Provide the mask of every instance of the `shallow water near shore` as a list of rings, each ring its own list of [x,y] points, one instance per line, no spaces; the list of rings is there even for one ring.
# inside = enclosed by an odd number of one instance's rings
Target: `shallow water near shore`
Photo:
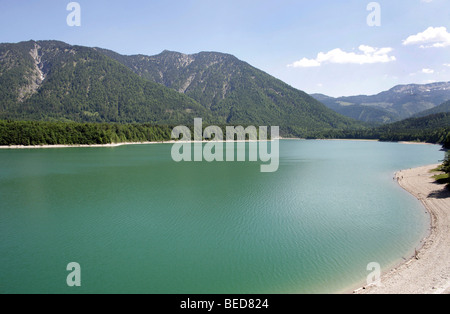
[[[385,267],[411,254],[427,232],[429,218],[419,201],[397,185],[393,178],[395,171],[439,162],[445,156],[439,146],[368,142],[336,141],[300,141],[282,140],[280,144],[280,167],[276,173],[260,173],[260,164],[251,162],[177,163],[172,161],[170,153],[172,145],[134,145],[105,148],[64,148],[52,150],[0,150],[0,293],[334,293],[364,280],[369,273],[366,268],[369,263],[376,262]],[[82,287],[68,288],[66,267],[71,261],[81,264]]]

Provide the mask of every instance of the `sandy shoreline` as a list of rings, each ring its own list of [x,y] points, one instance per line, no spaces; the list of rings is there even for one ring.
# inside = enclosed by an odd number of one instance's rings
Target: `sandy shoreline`
[[[437,168],[440,165],[432,165],[418,168],[400,171],[395,174],[400,186],[420,200],[430,214],[431,218],[431,230],[429,235],[423,242],[423,246],[418,250],[417,258],[414,257],[383,275],[381,279],[381,285],[361,288],[354,291],[354,293],[365,294],[450,294],[450,192],[442,185],[436,184],[433,176],[437,173],[430,173],[430,170]]]
[[[171,140],[173,141],[149,142],[127,142],[121,143],[99,144],[95,144],[89,145],[85,144],[63,145],[29,145],[31,146],[18,145],[0,146],[0,150],[3,149],[37,149],[60,148],[86,148],[93,147],[91,148],[110,147],[118,147],[126,145],[135,145],[158,144],[167,144],[182,143],[181,141],[177,141]],[[380,142],[379,140],[363,139],[317,139],[323,141],[345,141],[368,142]],[[415,142],[395,142],[393,143],[416,145],[434,145],[434,144]],[[308,139],[298,138],[279,138],[279,140],[291,140],[302,141]],[[226,142],[225,140],[217,142]],[[255,142],[253,141],[247,141],[245,142]],[[195,144],[195,141],[190,142]],[[209,141],[202,141],[206,143]],[[237,142],[242,142],[240,141],[234,141]]]
[[[33,149],[56,148],[86,148],[93,147],[91,148],[108,147],[117,147],[127,145],[134,145],[157,144],[171,144],[176,142],[174,141],[167,141],[163,142],[129,142],[119,143],[103,144],[83,145],[85,144],[63,145],[32,145],[28,146],[18,145],[4,146],[0,146],[0,149]]]
[[[192,143],[212,143],[210,142],[219,143],[229,143],[225,140],[215,141],[187,141],[189,142],[171,140],[173,141],[149,142],[125,142],[121,143],[101,144],[95,144],[89,145],[85,144],[63,145],[34,145],[26,146],[20,145],[0,146],[0,149],[41,149],[62,148],[87,148],[118,147],[128,145],[140,145],[159,144]],[[239,140],[235,140],[234,143],[240,143],[244,142],[248,143],[261,142],[261,140],[249,140],[243,141]],[[267,140],[270,142],[273,140]]]

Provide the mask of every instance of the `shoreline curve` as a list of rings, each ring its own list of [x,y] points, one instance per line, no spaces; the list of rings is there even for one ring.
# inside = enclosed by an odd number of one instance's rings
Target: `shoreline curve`
[[[440,165],[436,164],[397,172],[395,176],[400,186],[421,201],[431,217],[431,230],[428,236],[423,241],[421,248],[417,250],[415,256],[382,275],[380,285],[366,286],[353,291],[356,294],[450,294],[450,191],[446,189],[445,185],[438,185],[432,177],[436,174],[430,172]]]

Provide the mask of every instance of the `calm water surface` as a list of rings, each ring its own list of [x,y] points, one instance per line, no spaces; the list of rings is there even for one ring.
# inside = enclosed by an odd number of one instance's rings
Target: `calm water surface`
[[[369,273],[366,268],[370,262],[379,262],[383,268],[411,255],[427,232],[429,218],[417,200],[399,187],[392,179],[395,171],[439,162],[444,156],[439,146],[347,141],[280,141],[280,167],[277,173],[260,173],[259,163],[175,163],[170,158],[171,145],[139,145],[110,148],[79,148],[0,151],[0,293],[330,293],[339,291],[364,280]],[[71,261],[81,264],[82,284],[81,288],[68,288],[66,267]]]

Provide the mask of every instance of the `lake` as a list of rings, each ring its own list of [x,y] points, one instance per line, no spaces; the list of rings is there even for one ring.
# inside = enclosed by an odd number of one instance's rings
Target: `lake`
[[[405,191],[393,179],[395,171],[439,162],[445,157],[439,146],[355,141],[300,141],[282,140],[280,144],[280,166],[276,173],[260,173],[260,162],[172,162],[170,144],[134,145],[106,148],[79,148],[0,150],[0,293],[234,293],[330,293],[341,292],[363,282],[370,272],[365,268],[374,261],[387,269],[413,253],[427,233],[429,218],[419,201]],[[81,287],[68,287],[66,265],[76,261],[81,267]]]

